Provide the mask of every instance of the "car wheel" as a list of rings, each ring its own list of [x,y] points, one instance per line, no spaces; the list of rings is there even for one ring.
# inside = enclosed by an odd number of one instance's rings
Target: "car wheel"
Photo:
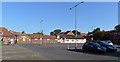
[[[86,51],[87,50],[83,48],[82,51]]]

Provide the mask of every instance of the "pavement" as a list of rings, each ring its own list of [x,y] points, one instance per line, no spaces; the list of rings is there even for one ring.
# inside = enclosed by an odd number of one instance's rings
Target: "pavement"
[[[40,54],[36,52],[32,52],[32,51],[24,48],[17,45],[3,45],[2,48],[2,60],[51,60],[49,59],[44,57]]]

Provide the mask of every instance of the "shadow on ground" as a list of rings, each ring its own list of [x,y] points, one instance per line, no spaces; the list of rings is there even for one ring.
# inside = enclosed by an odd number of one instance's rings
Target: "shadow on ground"
[[[88,54],[100,55],[107,56],[112,56],[120,58],[120,51],[114,52],[108,52],[110,53],[106,52],[102,54],[100,53],[96,53],[88,51],[84,51],[81,49],[76,49],[78,50],[74,49],[67,49],[68,51],[77,52]]]

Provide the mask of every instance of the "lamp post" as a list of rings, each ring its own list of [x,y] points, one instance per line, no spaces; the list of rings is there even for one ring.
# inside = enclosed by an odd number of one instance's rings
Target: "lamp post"
[[[92,26],[91,29],[92,34],[91,37],[91,41],[95,40],[93,38],[93,34],[94,28],[97,26]]]
[[[74,7],[75,9],[75,49],[77,49],[77,39],[76,41],[77,37],[77,6],[82,3],[84,3],[84,1],[81,1],[81,2],[69,9],[72,10]]]
[[[42,24],[43,20],[41,20],[40,23],[40,38],[41,36],[40,40],[41,40],[40,44],[41,46],[43,42],[42,41],[42,35],[41,37],[42,33],[41,35],[42,31]]]

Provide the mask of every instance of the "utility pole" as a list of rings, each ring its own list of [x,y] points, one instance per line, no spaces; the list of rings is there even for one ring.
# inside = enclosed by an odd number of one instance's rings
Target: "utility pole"
[[[94,39],[93,38],[93,34],[94,28],[97,26],[92,26],[91,28],[92,36],[91,40],[93,41]]]

